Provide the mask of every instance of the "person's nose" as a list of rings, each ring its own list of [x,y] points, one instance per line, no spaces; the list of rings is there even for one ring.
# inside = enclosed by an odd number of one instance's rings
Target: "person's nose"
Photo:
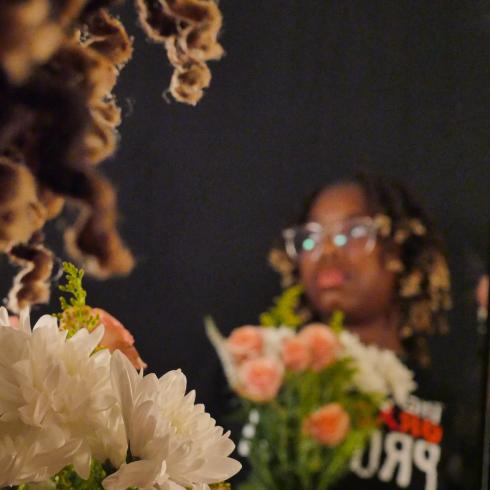
[[[334,243],[331,235],[326,234],[323,239],[322,241],[321,248],[321,256],[330,257],[337,255],[338,251],[338,249]]]

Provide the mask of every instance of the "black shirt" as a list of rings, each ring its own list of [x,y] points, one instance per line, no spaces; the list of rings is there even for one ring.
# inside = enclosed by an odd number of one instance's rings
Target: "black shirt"
[[[355,456],[351,462],[351,472],[338,487],[344,490],[367,489],[396,489],[407,488],[421,490],[441,490],[441,486],[439,473],[444,444],[445,406],[439,401],[422,399],[417,396],[412,395],[402,407],[390,402],[384,406],[380,416],[382,427],[372,435],[370,442],[363,452]]]
[[[467,451],[462,444],[463,440],[455,429],[455,420],[461,420],[461,413],[456,413],[455,409],[466,405],[459,394],[453,390],[454,379],[449,379],[440,372],[436,365],[429,369],[421,369],[413,365],[407,366],[414,371],[418,388],[402,407],[390,401],[383,409],[381,415],[381,426],[378,432],[373,435],[370,442],[363,452],[352,459],[350,473],[335,486],[335,490],[473,490],[478,488],[475,478],[478,473],[478,459],[473,451]],[[467,404],[466,417],[466,426],[473,429],[478,427],[474,415],[469,408],[472,404]]]

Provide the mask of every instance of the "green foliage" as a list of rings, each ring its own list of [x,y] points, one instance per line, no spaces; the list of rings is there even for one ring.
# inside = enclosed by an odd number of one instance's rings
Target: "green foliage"
[[[105,464],[92,460],[90,475],[87,480],[82,479],[76,472],[71,465],[66,467],[48,481],[39,483],[34,483],[11,487],[2,487],[0,490],[92,490],[103,490],[102,482],[108,475],[112,474],[115,470],[109,463]],[[223,482],[209,485],[211,489],[222,490],[231,490],[231,484]],[[139,490],[135,487],[131,487],[125,490]]]
[[[56,490],[103,490],[101,483],[102,481],[108,474],[101,463],[94,460],[92,462],[90,475],[87,480],[83,480],[74,470],[72,466],[69,466],[65,468],[52,479],[56,486]]]
[[[54,315],[60,320],[60,328],[67,331],[68,338],[72,336],[81,328],[85,328],[91,331],[99,325],[100,321],[99,316],[93,312],[92,308],[86,304],[86,298],[87,294],[82,284],[82,280],[85,272],[70,263],[64,261],[63,268],[65,274],[66,284],[57,287],[61,292],[68,293],[70,298],[60,297],[61,313]]]
[[[58,286],[58,289],[71,295],[71,296],[68,302],[65,297],[60,297],[61,309],[64,311],[71,307],[80,307],[86,305],[86,296],[87,294],[82,285],[82,281],[84,274],[83,270],[68,262],[63,262],[63,269],[65,274],[66,284]]]
[[[337,311],[334,311],[330,319],[329,325],[332,330],[337,334],[338,334],[343,330],[344,320],[345,316],[343,312],[339,310],[335,310]]]
[[[300,313],[298,311],[303,291],[303,287],[300,285],[296,285],[287,289],[278,297],[274,299],[274,304],[268,311],[261,314],[260,317],[260,324],[265,327],[287,326],[289,327],[296,328],[303,324],[304,320]]]
[[[50,489],[57,490],[103,490],[101,483],[105,477],[114,471],[110,465],[104,465],[92,459],[90,475],[87,480],[82,479],[75,471],[73,466],[68,466],[63,469],[56,475],[46,482],[26,484],[12,487],[5,487],[5,490],[46,490]]]

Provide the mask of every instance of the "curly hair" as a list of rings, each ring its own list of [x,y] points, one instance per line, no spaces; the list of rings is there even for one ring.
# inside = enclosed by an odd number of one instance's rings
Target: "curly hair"
[[[43,247],[40,231],[46,222],[58,216],[66,203],[78,209],[76,221],[64,230],[65,246],[70,256],[84,267],[88,273],[100,278],[129,274],[135,261],[119,234],[116,194],[109,180],[99,171],[98,166],[115,152],[119,138],[117,128],[121,122],[121,112],[113,93],[120,71],[132,56],[133,47],[123,23],[109,10],[124,0],[24,0],[0,3],[0,253],[6,253],[13,264],[22,268],[15,281],[7,304],[12,311],[47,300],[49,296],[49,276],[55,255]],[[137,16],[142,27],[152,41],[163,44],[174,70],[168,90],[177,101],[192,105],[197,103],[210,83],[211,75],[207,63],[225,54],[218,40],[223,17],[215,0],[135,0]]]
[[[418,201],[405,186],[398,182],[382,176],[363,172],[327,185],[314,192],[306,201],[303,211],[295,224],[304,224],[307,220],[310,209],[320,194],[327,189],[341,184],[353,184],[359,187],[365,196],[369,214],[377,219],[380,227],[380,241],[387,250],[396,250],[400,260],[385,264],[397,275],[396,287],[400,314],[398,333],[405,351],[413,355],[423,365],[430,361],[427,344],[427,337],[432,334],[447,332],[447,311],[451,308],[450,275],[442,239],[434,224]],[[270,264],[282,275],[282,286],[287,287],[299,281],[297,265],[286,253],[283,247],[273,247],[269,257]]]

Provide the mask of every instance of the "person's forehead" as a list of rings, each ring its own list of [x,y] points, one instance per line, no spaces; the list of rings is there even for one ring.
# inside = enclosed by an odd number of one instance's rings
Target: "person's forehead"
[[[342,184],[326,189],[320,194],[311,207],[308,217],[310,221],[314,221],[322,224],[347,219],[353,217],[366,215],[368,211],[366,200],[363,192],[360,187],[354,184]]]

